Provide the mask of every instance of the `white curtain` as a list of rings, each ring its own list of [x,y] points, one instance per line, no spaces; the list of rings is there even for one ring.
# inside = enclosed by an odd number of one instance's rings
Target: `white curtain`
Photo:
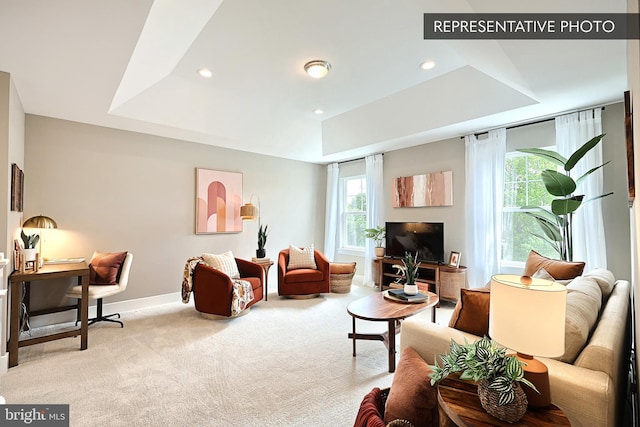
[[[583,203],[573,216],[573,260],[585,262],[585,272],[597,267],[607,268],[607,261],[605,240],[604,223],[602,213],[602,201],[607,199],[600,199],[584,203],[585,201],[603,194],[603,173],[602,168],[592,174],[580,184],[575,193],[585,195]],[[594,137],[602,134],[601,108],[561,116],[555,119],[557,151],[567,158],[580,147]],[[602,144],[606,143],[605,138],[594,148],[587,153],[577,164],[571,172],[571,176],[575,181],[587,171],[603,163]]]
[[[324,254],[332,262],[335,257],[338,228],[339,202],[338,198],[339,190],[339,167],[338,163],[335,163],[327,165],[326,207],[325,222],[325,231]]]
[[[384,199],[383,166],[383,155],[380,154],[365,157],[366,171],[367,225],[367,229],[379,226],[384,226]],[[364,267],[364,285],[373,284],[373,276],[374,242],[370,239],[366,239]]]
[[[466,196],[466,248],[467,254],[465,263],[467,267],[467,275],[470,288],[486,286],[492,275],[499,273],[499,261],[501,257],[501,231],[504,184],[504,170],[506,146],[506,129],[502,128],[490,131],[486,139],[480,140],[474,135],[469,135],[465,137],[466,182],[465,186]]]

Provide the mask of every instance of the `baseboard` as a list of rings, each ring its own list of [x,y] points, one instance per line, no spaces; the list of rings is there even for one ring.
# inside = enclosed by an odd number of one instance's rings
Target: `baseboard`
[[[147,308],[160,305],[181,301],[181,292],[167,294],[154,296],[103,304],[103,313],[106,314],[117,312],[122,312]],[[34,328],[61,323],[73,322],[76,318],[76,314],[75,310],[68,311],[43,315],[30,318],[30,326]],[[91,300],[89,308],[89,318],[95,317],[96,311],[95,300]]]

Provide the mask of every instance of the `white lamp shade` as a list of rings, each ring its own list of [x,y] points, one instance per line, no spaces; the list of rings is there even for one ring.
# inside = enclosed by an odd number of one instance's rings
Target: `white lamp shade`
[[[494,275],[491,280],[489,334],[491,338],[506,347],[517,352],[531,356],[552,357],[561,356],[564,352],[564,348],[566,308],[566,287],[558,283],[546,280],[526,277],[531,283],[527,285],[521,282],[521,276],[513,275]]]

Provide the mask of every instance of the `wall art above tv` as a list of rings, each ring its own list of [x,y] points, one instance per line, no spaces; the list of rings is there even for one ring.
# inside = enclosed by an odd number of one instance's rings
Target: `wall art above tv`
[[[440,172],[432,173],[396,178],[394,184],[393,207],[417,207],[440,206],[453,206],[453,194],[452,171],[442,171]]]

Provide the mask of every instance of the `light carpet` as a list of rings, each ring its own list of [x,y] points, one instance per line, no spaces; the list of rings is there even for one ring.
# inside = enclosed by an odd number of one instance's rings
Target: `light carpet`
[[[89,328],[89,349],[79,352],[79,338],[59,340],[20,349],[20,364],[1,377],[0,394],[10,403],[45,404],[70,404],[70,426],[352,426],[362,397],[374,387],[390,387],[393,377],[387,370],[387,351],[380,341],[357,341],[357,357],[352,357],[352,341],[346,337],[351,330],[351,319],[346,310],[348,303],[377,291],[365,286],[353,286],[349,294],[327,294],[311,300],[293,300],[271,295],[269,301],[260,301],[245,315],[234,319],[210,320],[203,318],[191,304],[173,303],[146,309],[121,313],[125,327],[104,323]],[[357,320],[358,332],[383,332],[387,326],[384,322],[370,322]],[[437,310],[438,323],[447,322],[451,311],[450,306]],[[431,311],[418,314],[426,322],[430,321]]]

